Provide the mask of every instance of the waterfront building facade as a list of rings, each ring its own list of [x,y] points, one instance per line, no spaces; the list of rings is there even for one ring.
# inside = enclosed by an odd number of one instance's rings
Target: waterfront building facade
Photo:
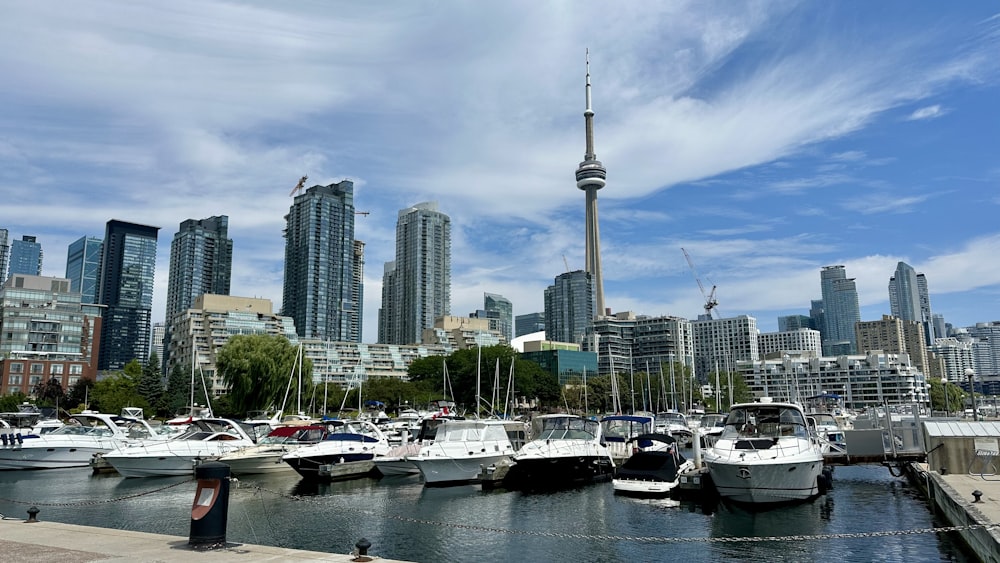
[[[516,316],[515,320],[514,337],[518,337],[545,330],[545,316],[544,312],[536,312]]]
[[[553,285],[546,288],[544,295],[544,307],[546,340],[581,344],[587,330],[591,327],[595,316],[593,291],[594,291],[592,276],[582,269],[557,275]]]
[[[489,318],[496,318],[498,324],[497,328],[509,343],[513,338],[513,306],[510,300],[501,295],[492,293],[484,293],[484,308]]]
[[[37,240],[35,236],[25,235],[19,240],[15,240],[11,243],[9,259],[9,265],[8,276],[12,276],[16,274],[22,274],[36,276],[41,276],[43,260],[43,253],[41,245]]]
[[[856,324],[856,340],[859,350],[865,353],[872,351],[879,350],[893,354],[907,353],[917,369],[926,375],[931,373],[928,357],[928,352],[924,336],[924,324],[915,320],[905,320],[889,315],[883,315],[882,320],[872,321],[861,321]]]
[[[456,350],[490,346],[509,343],[501,332],[491,327],[490,319],[480,318],[449,316],[442,316],[435,319],[433,327],[425,329],[421,336],[421,343],[445,347]]]
[[[98,303],[105,306],[101,335],[101,342],[98,366],[99,371],[121,370],[132,360],[147,362],[151,327],[151,312],[155,274],[157,235],[159,228],[111,219],[107,224],[102,247],[101,269],[98,288]]]
[[[852,355],[813,357],[788,354],[781,358],[756,361],[739,361],[736,367],[755,397],[771,397],[777,400],[799,401],[822,394],[836,394],[841,396],[847,408],[857,409],[880,406],[886,401],[890,404],[915,404],[929,406],[928,386],[924,375],[912,365],[907,354],[893,354],[871,352],[863,355]]]
[[[770,333],[759,333],[758,338],[759,356],[767,358],[785,351],[811,352],[816,356],[822,355],[821,332],[808,328],[799,328],[792,330],[788,330]]]
[[[31,395],[35,386],[54,377],[66,390],[81,378],[96,380],[103,308],[99,305],[82,303],[80,294],[71,290],[70,279],[16,274],[6,281],[0,289],[0,359],[2,370],[0,377],[0,396],[18,392]]]
[[[967,369],[975,369],[973,350],[973,343],[969,340],[956,337],[947,337],[945,338],[937,338],[934,345],[930,347],[931,352],[943,361],[944,369],[941,377],[949,382],[956,383],[963,380]]]
[[[98,282],[100,274],[100,262],[103,242],[101,238],[84,236],[69,245],[67,251],[66,272],[65,277],[71,280],[71,290],[81,293],[81,302],[92,304],[97,302],[98,288]]]
[[[451,259],[450,217],[439,211],[437,202],[423,202],[398,212],[396,230],[396,252],[394,261],[386,263],[383,278],[382,305],[379,312],[379,343],[404,345],[420,343],[424,329],[432,328],[436,318],[450,315]]]
[[[525,343],[521,358],[538,364],[545,370],[556,377],[560,385],[575,383],[582,384],[585,378],[597,376],[597,353],[580,350],[580,346],[576,344],[547,341],[534,341]]]
[[[821,271],[821,283],[824,317],[826,330],[823,335],[823,354],[830,356],[857,353],[855,329],[855,324],[860,321],[860,309],[855,279],[846,277],[846,268],[841,265],[823,267]]]
[[[675,363],[694,369],[694,340],[691,321],[680,317],[636,315],[630,311],[603,316],[595,320],[582,341],[581,350],[595,353],[597,357],[597,375],[604,375],[634,373],[659,373],[663,366]]]
[[[1000,375],[1000,320],[990,322],[981,322],[964,329],[963,338],[972,341],[973,367],[977,375],[988,376]]]
[[[357,281],[354,274],[355,258],[354,229],[355,215],[353,182],[346,180],[326,186],[316,185],[296,195],[287,215],[284,235],[286,240],[282,308],[282,315],[293,318],[299,337],[326,340],[346,340],[360,333],[357,329],[361,304],[354,301],[358,293],[354,286]]]
[[[731,372],[739,361],[756,361],[760,358],[759,351],[758,332],[755,317],[741,315],[736,317],[717,319],[699,319],[691,322],[693,338],[695,374],[699,382],[706,383],[710,381],[710,374],[718,372]]]
[[[313,339],[301,340],[304,357],[311,360],[313,368],[312,381],[319,385],[325,383],[344,387],[361,383],[370,379],[383,378],[392,378],[404,381],[408,380],[408,369],[413,360],[434,356],[447,356],[456,350],[449,345],[421,344],[416,345],[370,344],[351,342],[322,341]]]

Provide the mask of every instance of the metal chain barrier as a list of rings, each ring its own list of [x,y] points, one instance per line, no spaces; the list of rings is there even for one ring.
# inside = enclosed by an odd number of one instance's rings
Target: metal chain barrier
[[[681,537],[594,535],[498,528],[467,524],[426,520],[391,514],[382,514],[367,510],[346,507],[346,509],[365,514],[410,523],[446,527],[483,532],[564,539],[643,542],[650,543],[704,543],[781,542],[836,539],[852,539],[886,537],[962,531],[980,529],[996,529],[1000,524],[953,526],[919,529],[806,535],[745,537]],[[294,501],[319,503],[307,497],[292,495],[253,485],[244,488],[265,492]]]
[[[42,507],[62,507],[89,506],[105,504],[123,501],[157,493],[166,490],[185,484],[192,483],[195,479],[191,478],[186,480],[175,483],[158,488],[142,492],[109,499],[89,501],[58,503],[47,503],[17,500],[0,497],[0,501],[26,505],[30,505]]]

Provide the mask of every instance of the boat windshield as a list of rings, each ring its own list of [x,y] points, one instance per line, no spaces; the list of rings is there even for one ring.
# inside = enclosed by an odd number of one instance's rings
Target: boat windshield
[[[687,422],[685,416],[678,412],[661,412],[656,414],[656,420],[658,424],[677,424],[686,426]]]
[[[754,405],[750,406],[733,408],[726,420],[726,425],[721,437],[723,439],[752,438],[776,438],[792,436],[804,438],[808,437],[806,422],[801,411],[791,406],[771,405],[763,406]]]
[[[533,424],[537,430],[536,435],[538,440],[559,439],[592,439],[596,437],[599,431],[599,422],[576,417],[541,417],[534,420]]]

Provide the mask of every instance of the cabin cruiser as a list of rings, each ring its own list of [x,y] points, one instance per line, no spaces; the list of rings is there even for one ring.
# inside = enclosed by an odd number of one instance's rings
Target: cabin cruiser
[[[86,411],[70,417],[62,427],[42,435],[25,437],[17,434],[3,435],[0,442],[0,469],[50,469],[89,466],[93,455],[107,453],[129,444],[146,440],[163,441],[169,438],[143,420],[126,419],[113,415]]]
[[[713,413],[709,413],[702,416],[697,432],[703,448],[707,448],[712,446],[724,430],[727,414]]]
[[[417,454],[406,456],[406,460],[415,465],[422,475],[425,485],[432,486],[473,482],[478,480],[483,467],[493,464],[514,454],[517,449],[508,434],[508,429],[516,435],[519,430],[523,433],[523,424],[519,422],[510,422],[486,419],[487,420],[449,420],[438,426],[435,439],[421,448]]]
[[[208,461],[214,461],[222,456],[254,444],[260,430],[228,419],[218,418],[203,418],[192,421],[185,431],[168,441],[156,443],[141,442],[104,454],[103,459],[124,477],[138,477],[191,475],[196,465]]]
[[[303,477],[313,479],[331,478],[335,474],[339,479],[367,474],[374,468],[373,461],[376,456],[386,455],[390,449],[387,438],[376,425],[368,421],[329,420],[324,423],[329,425],[328,433],[323,440],[314,444],[301,447],[284,455],[281,459]],[[330,471],[328,467],[352,462],[352,467],[357,469],[356,474],[344,470]]]
[[[615,493],[624,495],[655,498],[668,496],[679,485],[681,473],[693,470],[695,466],[692,461],[684,458],[678,450],[675,437],[656,433],[637,436],[629,440],[628,445],[634,444],[640,448],[618,468],[612,482]]]
[[[601,419],[602,434],[606,446],[616,465],[621,465],[627,458],[631,456],[636,445],[631,439],[637,436],[653,432],[655,419],[649,415],[608,415]]]
[[[222,456],[217,460],[230,466],[232,474],[236,475],[270,473],[290,471],[292,467],[282,461],[283,456],[302,446],[318,443],[328,434],[325,425],[315,424],[311,425],[293,425],[279,426],[254,444]]]
[[[656,413],[656,419],[654,428],[656,433],[668,434],[674,437],[682,446],[686,447],[692,444],[694,433],[689,425],[685,415],[676,411],[665,411]]]
[[[504,486],[508,488],[528,489],[562,487],[570,485],[610,479],[614,471],[614,463],[608,449],[603,443],[602,429],[598,421],[567,414],[538,415],[531,422],[533,439],[512,456],[512,465],[504,478]]]
[[[15,436],[20,433],[22,437],[38,436],[52,431],[62,426],[62,422],[54,417],[54,409],[47,408],[45,412],[34,404],[25,402],[19,405],[17,412],[6,412],[0,413],[0,424],[9,431],[3,433]]]
[[[713,446],[704,452],[704,460],[719,493],[723,498],[738,502],[760,504],[805,500],[818,495],[821,491],[823,476],[823,458],[821,447],[800,406],[794,403],[772,402],[765,398],[761,402],[736,404],[731,407],[724,430]]]

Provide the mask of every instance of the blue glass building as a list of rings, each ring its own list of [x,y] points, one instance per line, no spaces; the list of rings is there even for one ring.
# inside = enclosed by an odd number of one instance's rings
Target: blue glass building
[[[85,236],[71,243],[68,248],[65,277],[71,281],[71,290],[81,293],[81,303],[92,304],[97,303],[98,291],[98,280],[100,273],[100,264],[103,240],[99,238]]]
[[[26,235],[20,240],[16,240],[12,242],[10,252],[8,277],[17,274],[22,274],[36,276],[40,276],[42,271],[43,252],[40,243],[38,243],[35,236]]]

